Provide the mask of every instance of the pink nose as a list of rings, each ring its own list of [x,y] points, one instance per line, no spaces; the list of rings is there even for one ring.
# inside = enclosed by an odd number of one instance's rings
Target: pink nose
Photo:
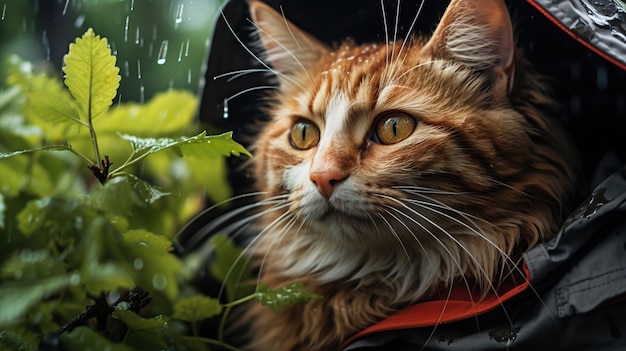
[[[330,198],[336,186],[342,181],[347,178],[347,175],[338,170],[330,169],[331,170],[318,171],[314,171],[310,173],[310,180],[315,183],[321,195],[328,199]]]

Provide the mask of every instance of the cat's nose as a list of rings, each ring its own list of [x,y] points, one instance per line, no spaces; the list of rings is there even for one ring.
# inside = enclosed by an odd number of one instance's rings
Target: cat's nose
[[[316,184],[317,188],[321,195],[328,199],[331,197],[334,190],[337,185],[345,179],[346,179],[348,175],[338,170],[331,169],[333,170],[315,171],[310,173],[310,180]]]

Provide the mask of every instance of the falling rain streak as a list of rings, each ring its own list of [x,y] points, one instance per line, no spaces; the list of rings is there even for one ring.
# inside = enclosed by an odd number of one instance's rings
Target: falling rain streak
[[[168,40],[163,40],[160,47],[157,59],[157,63],[161,65],[166,63],[167,57],[168,44]]]
[[[6,7],[7,7],[6,3],[2,5],[4,6],[3,7],[1,16],[0,20],[4,21],[6,13]]]

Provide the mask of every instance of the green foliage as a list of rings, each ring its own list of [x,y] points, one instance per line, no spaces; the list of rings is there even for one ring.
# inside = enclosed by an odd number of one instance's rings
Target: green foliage
[[[269,307],[274,311],[278,311],[284,307],[305,302],[314,299],[318,299],[322,297],[309,291],[306,288],[302,283],[297,282],[289,285],[274,289],[270,289],[264,286],[259,287],[256,294],[258,301],[262,304]]]
[[[42,343],[58,344],[63,350],[115,350],[198,349],[198,345],[217,345],[232,350],[237,349],[221,340],[229,310],[248,301],[257,300],[275,310],[316,297],[299,284],[276,289],[256,288],[245,284],[254,280],[242,251],[225,236],[217,235],[210,240],[215,249],[209,271],[224,287],[228,303],[197,293],[184,274],[185,262],[173,252],[173,241],[185,222],[202,209],[205,195],[217,202],[229,196],[223,157],[251,154],[232,139],[232,132],[215,135],[199,132],[193,118],[197,104],[196,98],[187,92],[170,91],[158,95],[144,105],[134,103],[111,106],[120,82],[119,72],[106,41],[90,29],[71,46],[65,59],[63,87],[58,77],[34,70],[32,65],[16,58],[9,59],[9,87],[0,94],[0,247],[0,350],[37,350]],[[197,328],[199,321],[219,317],[218,339],[202,337]]]

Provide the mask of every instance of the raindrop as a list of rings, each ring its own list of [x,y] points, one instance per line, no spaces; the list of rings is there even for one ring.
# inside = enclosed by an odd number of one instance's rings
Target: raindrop
[[[228,99],[226,98],[224,99],[223,108],[223,117],[224,119],[228,119],[229,115],[228,103]]]
[[[143,84],[141,84],[140,89],[140,103],[144,103],[144,99],[145,89]]]
[[[124,34],[124,41],[127,42],[128,40],[128,36],[129,20],[129,16],[127,16],[125,21]]]
[[[187,83],[190,84],[191,84],[192,76],[192,70],[190,67],[188,70],[187,79]]]
[[[136,31],[135,44],[139,44],[140,42],[140,30],[138,25],[136,28]]]
[[[183,14],[184,4],[180,3],[182,4],[178,4],[177,11],[176,10],[175,24],[177,25],[181,23],[182,21]]]
[[[1,16],[0,20],[4,21],[6,12],[6,4],[7,3],[3,4],[3,7]]]
[[[131,0],[130,9],[130,11],[133,11],[134,9],[134,0]]]
[[[182,61],[182,57],[184,48],[184,45],[186,44],[182,43],[181,44],[178,57],[178,62],[181,62]]]
[[[139,258],[136,258],[133,262],[133,267],[137,270],[141,270],[143,268],[144,264],[143,260]]]
[[[129,69],[129,65],[128,61],[125,61],[124,63],[125,77],[129,77],[130,74]]]
[[[117,107],[119,108],[121,104],[122,100],[122,94],[119,94],[118,96]]]
[[[72,286],[76,286],[80,284],[81,280],[81,277],[79,273],[75,273],[70,276],[70,283]]]
[[[137,70],[138,74],[137,72],[138,79],[141,79],[142,77],[141,72],[141,68],[140,59],[138,59],[137,62]]]
[[[159,273],[158,273],[153,276],[152,283],[154,287],[158,290],[164,290],[167,286],[167,279],[163,274]]]
[[[160,47],[157,59],[157,63],[161,65],[166,63],[167,52],[168,48],[168,40],[164,40],[161,44],[161,47]]]
[[[63,16],[65,16],[69,5],[69,0],[66,0],[62,13]]]
[[[79,15],[76,19],[74,23],[75,28],[81,28],[85,20],[85,16],[83,15]]]
[[[186,57],[189,56],[189,45],[190,41],[188,38],[186,41],[185,52],[184,56]]]

